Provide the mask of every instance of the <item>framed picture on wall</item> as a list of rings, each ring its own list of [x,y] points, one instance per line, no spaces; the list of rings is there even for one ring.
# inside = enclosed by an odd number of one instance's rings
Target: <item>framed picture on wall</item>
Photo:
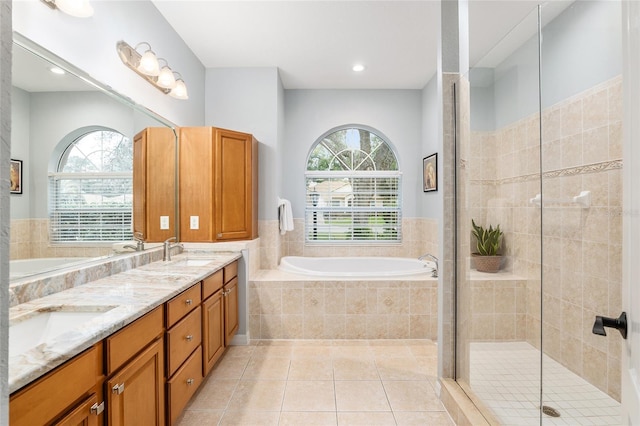
[[[437,191],[437,153],[433,154],[423,158],[423,192]]]
[[[20,160],[10,159],[10,193],[15,194],[22,194],[22,161]]]

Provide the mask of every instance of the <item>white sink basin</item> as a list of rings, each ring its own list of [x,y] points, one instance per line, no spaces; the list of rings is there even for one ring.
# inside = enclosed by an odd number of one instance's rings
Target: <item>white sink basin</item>
[[[22,320],[16,318],[15,323],[10,324],[9,331],[9,357],[25,352],[66,332],[82,326],[87,322],[104,314],[105,312],[114,308],[113,306],[101,306],[83,310],[42,310]]]
[[[203,266],[208,264],[213,260],[211,259],[185,259],[179,261],[175,263],[175,265],[184,266]]]

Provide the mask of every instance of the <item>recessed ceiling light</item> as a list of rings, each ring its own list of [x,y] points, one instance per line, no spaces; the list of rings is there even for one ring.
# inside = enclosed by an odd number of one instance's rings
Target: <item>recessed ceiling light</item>
[[[60,75],[65,74],[65,71],[58,67],[51,67],[50,70],[52,73]]]
[[[355,64],[352,68],[353,71],[356,72],[362,72],[365,68],[365,66],[361,64]]]

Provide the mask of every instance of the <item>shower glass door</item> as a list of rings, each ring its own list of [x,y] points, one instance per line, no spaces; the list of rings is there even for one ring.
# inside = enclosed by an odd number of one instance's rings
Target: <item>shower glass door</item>
[[[540,404],[542,383],[541,362],[541,264],[541,210],[535,196],[541,193],[539,71],[539,11],[535,8],[499,44],[464,76],[457,86],[459,118],[470,117],[469,122],[457,119],[457,269],[457,303],[456,368],[457,381],[493,424],[538,424],[540,420]],[[483,251],[473,233],[472,223],[489,230],[499,228],[502,233],[499,248],[500,263],[498,272],[484,272],[483,259],[474,254]],[[470,101],[468,114],[464,113],[466,95]]]
[[[457,234],[456,297],[456,379],[489,421],[503,425],[620,424],[620,363],[622,339],[616,330],[607,329],[607,336],[593,335],[592,328],[596,315],[616,317],[621,313],[622,73],[621,9],[619,2],[603,1],[549,2],[533,10],[457,84],[456,145]],[[482,249],[473,234],[472,222],[486,229],[501,227],[500,271],[483,273],[483,260],[473,255]]]
[[[576,1],[559,11],[542,8],[541,53],[542,195],[542,317],[543,425],[563,421],[567,424],[621,425],[620,408],[621,336],[616,330],[607,329],[607,336],[595,335],[592,330],[596,316],[618,317],[621,313],[622,251],[622,30],[621,2],[616,1]]]

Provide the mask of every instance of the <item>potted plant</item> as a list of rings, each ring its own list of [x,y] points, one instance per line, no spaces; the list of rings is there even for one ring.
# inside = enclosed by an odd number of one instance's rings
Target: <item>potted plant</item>
[[[477,271],[496,273],[500,268],[502,257],[499,253],[502,245],[502,237],[503,233],[498,224],[495,229],[490,225],[488,230],[481,226],[476,225],[472,218],[473,234],[477,241],[476,248],[478,252],[472,253]]]

